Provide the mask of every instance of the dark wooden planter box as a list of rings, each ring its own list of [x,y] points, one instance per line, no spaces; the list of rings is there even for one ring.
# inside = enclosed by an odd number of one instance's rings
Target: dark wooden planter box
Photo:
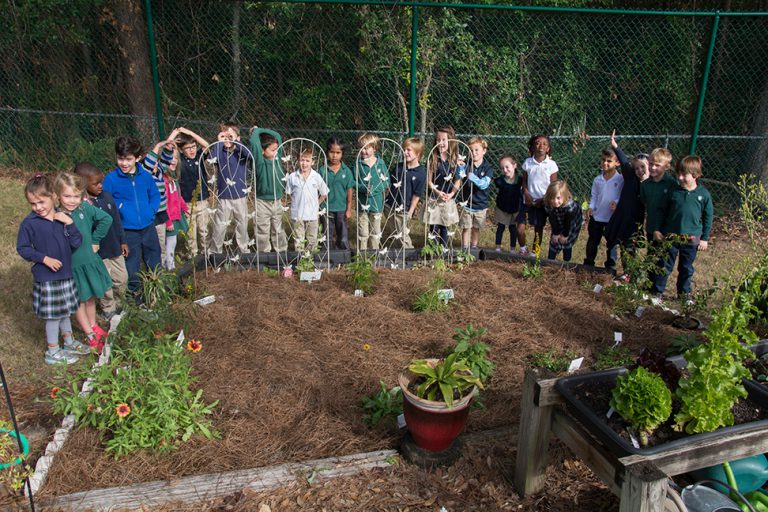
[[[578,375],[559,379],[556,384],[556,388],[564,399],[569,412],[581,423],[616,456],[621,457],[632,454],[651,455],[676,449],[693,442],[729,436],[738,433],[749,432],[768,429],[768,419],[760,420],[727,427],[723,427],[713,432],[691,435],[653,446],[644,448],[636,448],[629,442],[620,436],[605,420],[605,411],[595,412],[577,397],[580,388],[588,384],[611,389],[615,387],[617,376],[627,371],[625,367]],[[745,387],[748,393],[748,400],[757,407],[768,409],[768,394],[757,389],[758,384],[745,381]]]

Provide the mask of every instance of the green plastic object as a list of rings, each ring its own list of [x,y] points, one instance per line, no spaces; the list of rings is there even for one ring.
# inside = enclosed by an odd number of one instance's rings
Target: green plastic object
[[[748,493],[761,488],[768,480],[768,460],[763,453],[753,456],[729,462],[735,478],[738,489],[742,494]],[[696,480],[710,479],[726,482],[726,476],[721,464],[694,471],[690,473]],[[713,487],[727,495],[729,491],[723,487],[716,484],[712,484]]]
[[[23,452],[23,457],[27,457],[29,450],[29,444],[26,438],[22,433],[18,433],[19,439],[21,440]],[[5,469],[14,465],[19,465],[22,461],[22,457],[17,457],[13,462],[0,464],[0,470]],[[10,431],[7,429],[0,429],[0,435],[8,433],[7,434],[15,438],[17,437],[17,431]]]

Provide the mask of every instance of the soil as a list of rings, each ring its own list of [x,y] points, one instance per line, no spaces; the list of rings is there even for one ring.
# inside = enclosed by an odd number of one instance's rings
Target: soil
[[[611,393],[612,389],[599,382],[586,382],[573,389],[574,394],[578,400],[586,405],[615,432],[630,445],[632,444],[630,436],[630,424],[622,419],[620,415],[614,413],[609,418],[605,417],[610,408]],[[688,436],[683,432],[678,432],[673,429],[675,415],[679,412],[680,403],[673,398],[672,405],[672,411],[669,420],[660,425],[648,438],[648,448],[661,444]],[[739,399],[733,407],[732,412],[734,416],[734,425],[760,420],[768,418],[768,411],[748,399]]]
[[[409,306],[434,274],[431,269],[381,270],[375,294],[356,298],[343,270],[324,272],[321,280],[310,284],[255,272],[213,273],[201,283],[207,293],[216,295],[215,303],[200,308],[195,328],[187,336],[203,341],[203,351],[195,355],[194,369],[206,401],[219,400],[213,419],[221,439],[194,439],[168,455],[137,453],[116,461],[102,450],[98,433],[88,428],[75,430],[57,457],[40,496],[60,495],[90,489],[356,453],[396,447],[401,435],[391,421],[372,429],[363,424],[360,397],[377,392],[380,378],[388,387],[395,386],[399,372],[411,359],[444,355],[456,327],[484,327],[496,370],[480,398],[484,408],[471,411],[466,431],[476,440],[466,443],[465,456],[453,467],[430,472],[404,464],[317,486],[289,488],[260,495],[232,497],[233,503],[270,503],[281,510],[320,509],[326,499],[344,498],[347,488],[351,499],[368,497],[363,509],[437,510],[435,503],[461,510],[593,510],[612,508],[616,501],[599,481],[554,440],[547,476],[547,490],[532,499],[520,500],[511,483],[515,457],[515,442],[482,434],[500,429],[516,432],[520,409],[520,392],[527,355],[542,351],[571,351],[584,356],[587,369],[597,351],[613,343],[614,331],[623,332],[623,345],[636,354],[645,346],[663,350],[673,336],[682,332],[670,326],[674,315],[649,307],[642,319],[612,317],[608,294],[594,294],[594,284],[608,284],[610,277],[545,268],[543,279],[524,280],[521,275],[522,263],[482,262],[445,275],[456,296],[447,312],[414,314]]]

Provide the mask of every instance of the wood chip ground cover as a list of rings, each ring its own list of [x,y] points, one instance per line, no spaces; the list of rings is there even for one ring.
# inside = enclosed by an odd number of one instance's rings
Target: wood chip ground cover
[[[89,429],[76,430],[55,461],[42,495],[47,496],[194,474],[218,472],[396,447],[400,435],[390,423],[371,430],[363,424],[360,397],[377,391],[379,378],[394,386],[399,370],[415,357],[442,355],[452,342],[453,329],[470,323],[487,328],[496,370],[482,399],[485,408],[471,412],[467,432],[476,433],[501,428],[517,430],[523,374],[528,354],[543,350],[572,351],[587,358],[587,366],[597,350],[613,343],[613,331],[622,331],[625,345],[636,353],[644,346],[663,348],[678,331],[669,325],[672,315],[653,309],[641,318],[612,319],[607,296],[593,294],[594,283],[607,284],[610,277],[545,268],[543,279],[523,280],[519,263],[479,262],[464,270],[445,275],[457,296],[448,312],[413,314],[409,305],[433,275],[431,269],[382,270],[375,295],[355,298],[344,271],[325,272],[321,281],[309,284],[254,272],[213,273],[205,282],[206,292],[217,296],[216,302],[201,309],[196,327],[187,335],[203,341],[203,348],[193,362],[206,401],[220,400],[213,420],[222,437],[216,440],[195,439],[163,457],[141,452],[116,461],[101,450],[97,433]],[[515,451],[506,438],[472,444],[460,466],[441,471],[477,480],[473,493],[493,485],[496,503],[455,498],[457,510],[515,508],[521,503],[511,483]],[[410,478],[422,479],[414,488],[439,494],[454,485],[438,486],[438,475],[401,464],[388,471],[371,471],[358,479],[383,479],[408,490]],[[576,476],[561,466],[570,456],[554,454],[550,473],[566,472],[568,478],[548,485],[569,494],[597,493],[599,500],[611,500],[602,484]],[[367,494],[366,509],[388,509],[433,510],[435,506],[423,504],[432,497],[419,495],[420,501],[375,500],[366,489],[344,499],[355,500]],[[312,489],[304,503],[320,503],[319,489],[361,485],[354,477]],[[561,493],[546,492],[535,509],[557,511]],[[280,492],[295,502],[300,490],[287,489]]]

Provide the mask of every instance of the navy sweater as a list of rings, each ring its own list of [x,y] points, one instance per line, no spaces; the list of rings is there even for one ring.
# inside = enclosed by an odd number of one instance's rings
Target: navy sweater
[[[74,223],[66,225],[58,221],[51,221],[32,212],[21,222],[16,245],[18,254],[27,261],[33,262],[32,271],[35,282],[45,282],[63,280],[72,278],[72,252],[82,244],[82,236]],[[61,268],[55,272],[42,263],[46,256],[60,260],[62,264]]]
[[[514,183],[508,183],[503,176],[495,178],[494,183],[497,189],[496,203],[496,207],[506,213],[512,214],[519,211],[522,201],[521,184],[519,180]]]
[[[102,259],[108,259],[117,257],[122,255],[121,243],[125,245],[126,241],[121,219],[112,195],[106,191],[102,191],[101,195],[90,198],[93,205],[108,213],[112,218],[112,224],[107,234],[100,242],[100,247],[98,253]]]
[[[473,171],[476,180],[485,182],[488,177],[487,183],[484,188],[476,184],[468,177],[466,179],[461,190],[461,203],[464,208],[476,211],[487,209],[489,205],[490,193],[490,182],[493,178],[493,170],[489,163],[485,160],[477,168],[472,165],[467,167],[467,173]]]
[[[179,177],[179,187],[182,197],[186,203],[191,204],[193,195],[201,175],[200,163],[203,150],[199,148],[196,154],[192,160],[181,154],[178,161]],[[206,200],[210,194],[209,186],[203,173],[200,195],[197,199],[199,201]]]

